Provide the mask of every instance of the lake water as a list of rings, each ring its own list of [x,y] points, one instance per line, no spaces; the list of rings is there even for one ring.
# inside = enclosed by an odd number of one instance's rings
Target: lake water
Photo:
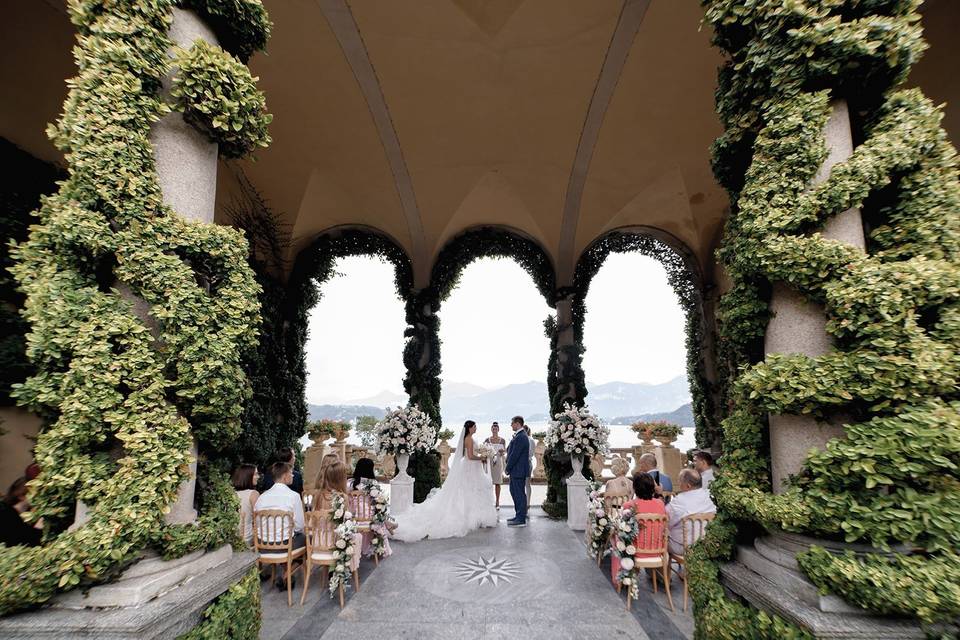
[[[641,441],[628,425],[610,425],[610,448],[617,448],[632,447],[638,445]],[[685,428],[673,446],[683,452],[695,447],[694,427]],[[482,441],[491,435],[489,425],[479,425],[477,432],[478,440]],[[528,422],[532,432],[547,431],[549,423],[545,422]],[[359,438],[352,431],[346,441],[352,444],[360,444]],[[501,435],[507,439],[511,436],[509,425],[501,426]],[[304,449],[310,446],[311,441],[305,436],[299,440]],[[456,432],[454,438],[459,436],[460,427],[455,428],[447,426],[450,430]],[[455,441],[451,441],[451,445],[455,447]]]

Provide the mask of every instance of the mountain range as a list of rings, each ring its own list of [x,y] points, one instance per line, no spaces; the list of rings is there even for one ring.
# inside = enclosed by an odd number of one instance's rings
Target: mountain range
[[[685,376],[679,376],[669,381],[659,384],[613,382],[602,384],[588,384],[587,404],[594,413],[612,424],[627,424],[638,419],[666,420],[686,426],[692,424],[689,389]],[[549,420],[549,404],[546,383],[535,381],[490,389],[467,383],[444,383],[441,404],[441,412],[445,423],[456,424],[471,419],[484,423],[496,420],[506,424],[513,415],[523,415],[528,422],[541,422]],[[406,402],[406,396],[383,391],[376,395],[342,404],[310,405],[310,420],[322,418],[351,420],[360,415],[371,415],[380,419],[384,414],[384,407],[403,406]]]

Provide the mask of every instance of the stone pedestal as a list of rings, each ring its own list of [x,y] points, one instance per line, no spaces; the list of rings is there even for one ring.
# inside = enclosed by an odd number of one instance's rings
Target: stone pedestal
[[[535,451],[535,466],[532,473],[532,481],[542,481],[546,480],[546,474],[544,466],[544,456],[546,448],[542,440],[537,440]]]
[[[453,449],[445,439],[436,447],[440,455],[440,468],[441,480],[445,480],[449,472],[449,459]]]
[[[73,609],[60,602],[55,606],[0,618],[0,637],[10,640],[65,640],[77,638],[96,638],[100,640],[173,640],[192,629],[201,621],[203,612],[209,604],[245,575],[256,562],[255,554],[246,552],[230,554],[228,550],[221,562],[200,568],[205,562],[202,557],[191,562],[177,567],[185,578],[163,590],[155,597],[135,606],[105,607],[84,602]],[[143,564],[155,566],[158,560],[144,560]],[[140,565],[135,565],[124,574],[125,578]],[[146,580],[148,574],[130,580]],[[104,585],[91,591],[95,591],[111,585]],[[219,550],[207,555],[221,554]],[[84,597],[78,591],[75,596]]]
[[[821,546],[832,552],[840,553],[849,550],[856,552],[878,552],[864,545],[853,545],[821,540],[795,534],[773,533],[757,539],[752,546],[740,545],[737,550],[737,561],[721,567],[721,582],[729,589],[759,608],[778,615],[809,630],[818,638],[907,639],[927,637],[919,626],[911,621],[873,616],[833,595],[821,595],[816,587],[801,572],[796,561],[796,555],[809,549],[811,545]]]
[[[312,439],[312,445],[305,450],[304,457],[303,475],[305,486],[309,484],[311,487],[319,471],[321,462],[323,457],[327,451],[326,441],[328,437],[318,437]]]
[[[391,480],[390,485],[391,489],[390,498],[390,505],[391,511],[395,514],[403,513],[412,507],[414,498],[414,479],[410,477],[402,478],[398,476]]]
[[[666,444],[654,450],[658,464],[658,469],[669,477],[676,483],[678,477],[680,472],[686,465],[686,459],[684,454],[670,444]]]
[[[575,474],[566,479],[567,491],[567,509],[568,513],[567,522],[569,528],[575,530],[585,530],[587,525],[587,515],[589,500],[587,490],[590,482],[580,475],[575,473]]]

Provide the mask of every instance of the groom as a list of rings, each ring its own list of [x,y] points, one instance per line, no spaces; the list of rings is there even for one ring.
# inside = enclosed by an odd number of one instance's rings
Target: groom
[[[526,479],[530,476],[531,470],[529,452],[529,440],[524,430],[524,419],[519,416],[512,418],[511,425],[514,435],[507,449],[506,471],[510,479],[510,493],[514,503],[516,513],[515,517],[507,521],[508,526],[515,527],[526,527],[527,514]]]

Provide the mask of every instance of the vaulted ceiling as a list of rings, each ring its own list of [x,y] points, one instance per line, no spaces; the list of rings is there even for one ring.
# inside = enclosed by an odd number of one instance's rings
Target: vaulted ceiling
[[[701,8],[696,0],[264,0],[276,28],[267,50],[250,61],[274,115],[271,148],[258,152],[256,160],[221,169],[218,200],[225,203],[236,186],[231,171],[242,170],[290,226],[291,257],[326,229],[354,225],[372,226],[393,237],[412,256],[419,285],[424,283],[435,255],[458,232],[480,225],[504,225],[538,241],[552,258],[562,282],[570,277],[579,253],[610,228],[650,227],[690,247],[708,280],[712,278],[712,256],[728,206],[726,195],[711,178],[708,147],[721,130],[712,105],[719,54],[709,46],[709,30],[700,28]],[[10,2],[0,31],[5,53],[0,78],[6,98],[0,106],[0,133],[39,157],[58,158],[42,134],[45,124],[55,118],[65,93],[63,79],[72,75],[72,31],[59,0]],[[928,1],[926,27],[932,48],[913,76],[935,100],[960,99],[955,67],[960,10],[951,0]],[[960,131],[958,108],[948,109],[947,129]]]

